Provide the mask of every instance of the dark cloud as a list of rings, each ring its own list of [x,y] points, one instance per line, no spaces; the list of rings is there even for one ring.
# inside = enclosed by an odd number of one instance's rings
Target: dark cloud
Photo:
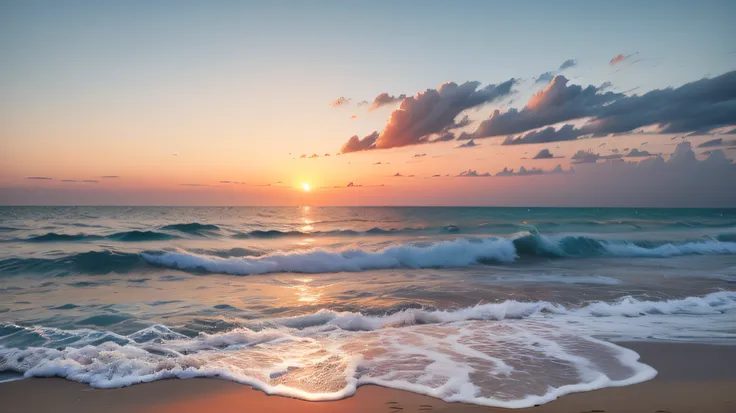
[[[351,99],[350,98],[346,98],[341,96],[335,100],[330,103],[330,106],[334,108],[336,107],[340,107],[348,105]]]
[[[561,64],[557,71],[558,72],[550,71],[546,72],[534,78],[535,83],[549,83],[555,76],[559,72],[560,72],[573,67],[577,65],[577,61],[574,59],[568,59]]]
[[[390,94],[384,92],[376,96],[369,110],[374,110],[386,105],[392,104],[401,101],[406,98],[406,94],[402,94],[397,96],[388,95]]]
[[[555,74],[552,72],[546,72],[534,78],[536,84],[537,83],[548,83],[554,78]]]
[[[509,169],[505,167],[502,171],[495,174],[495,176],[499,177],[506,176],[517,176],[536,175],[540,175],[546,173],[542,169],[534,168],[528,169],[523,166],[521,166],[518,172],[514,172],[514,169]]]
[[[329,153],[326,153],[322,156],[327,157],[331,156],[330,155]]]
[[[736,123],[736,71],[732,71],[717,77],[701,79],[678,87],[651,91],[645,94],[622,97],[607,105],[596,108],[591,114],[596,118],[583,127],[584,131],[600,135],[615,133],[628,132],[640,127],[659,125],[661,133],[683,133],[730,125]]]
[[[619,154],[607,155],[603,156],[597,153],[590,151],[580,150],[571,157],[573,165],[574,164],[595,163],[599,160],[612,159],[619,159],[623,157]]]
[[[361,101],[356,105],[359,107],[364,106],[369,104],[369,102],[365,100]]]
[[[601,93],[595,86],[582,87],[578,85],[568,85],[568,79],[561,75],[554,77],[547,87],[533,95],[526,106],[520,110],[513,108],[505,112],[496,109],[489,119],[483,121],[472,135],[473,138],[480,138],[515,134],[561,122],[582,118],[595,115],[600,108],[624,96],[618,93],[608,92]]]
[[[558,130],[551,126],[544,129],[528,132],[521,136],[515,138],[511,136],[507,137],[502,144],[507,145],[532,144],[539,143],[547,143],[565,141],[575,140],[584,133],[579,130],[575,129],[573,125],[569,124],[565,124]]]
[[[470,148],[478,146],[473,140],[470,140],[465,143],[456,146],[456,148]]]
[[[422,157],[426,156],[426,153],[416,153],[418,154],[414,154],[413,157],[418,158],[418,157]]]
[[[636,148],[634,148],[626,155],[624,156],[629,157],[647,157],[652,156],[652,154],[645,150],[640,150]]]
[[[441,134],[435,138],[430,141],[430,142],[434,143],[435,142],[442,142],[451,141],[455,139],[455,135],[451,132],[446,132],[442,134]]]
[[[38,176],[30,176],[32,177],[28,177],[25,179],[34,180],[52,180],[54,179],[50,177]]]
[[[723,146],[727,146],[736,144],[736,140],[729,141],[725,141],[721,138],[716,138],[718,139],[713,139],[705,142],[698,145],[698,148],[713,147]]]
[[[564,131],[566,136],[560,136],[558,140],[569,140],[582,135],[591,134],[595,136],[630,132],[638,128],[656,125],[661,133],[681,133],[711,129],[736,123],[736,70],[714,78],[706,78],[674,88],[650,91],[642,95],[627,96],[621,93],[601,92],[601,88],[590,86],[584,89],[576,85],[567,86],[567,80],[562,76],[555,77],[548,87],[534,95],[522,110],[511,109],[506,112],[495,111],[492,117],[482,122],[474,133],[462,135],[458,139],[478,138],[513,134],[565,121],[583,118],[591,119],[579,129],[568,127]],[[543,136],[555,138],[549,128]],[[524,144],[530,139],[518,141]],[[530,136],[538,139],[537,133]],[[512,139],[506,144],[514,144]]]
[[[483,173],[479,173],[475,170],[470,169],[462,172],[456,176],[461,177],[490,177],[492,176],[489,172]]]
[[[553,154],[547,149],[546,148],[541,150],[532,158],[535,159],[550,159],[554,158]]]
[[[379,135],[377,131],[375,131],[361,139],[356,135],[350,138],[342,147],[340,153],[347,153],[365,150],[373,148],[377,139]]]
[[[517,82],[513,79],[496,85],[490,85],[480,88],[480,82],[468,82],[457,84],[453,82],[445,83],[435,89],[429,89],[414,96],[403,99],[399,108],[393,111],[384,129],[379,135],[375,143],[375,148],[384,149],[432,142],[432,138],[439,134],[444,133],[463,124],[464,120],[459,123],[455,122],[455,118],[465,110],[505,98],[511,94],[511,88]],[[361,149],[368,149],[370,145],[360,145]],[[358,139],[351,138],[351,142]]]
[[[560,71],[565,70],[569,68],[571,68],[577,65],[577,60],[573,59],[568,59],[560,65],[559,69]]]
[[[598,88],[598,90],[601,91],[608,89],[612,89],[613,87],[613,86],[612,82],[608,81],[604,81]]]

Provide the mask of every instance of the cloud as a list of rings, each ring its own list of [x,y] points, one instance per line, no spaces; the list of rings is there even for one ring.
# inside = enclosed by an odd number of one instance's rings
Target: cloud
[[[305,154],[303,154],[298,158],[302,159],[307,158],[307,155]]]
[[[495,85],[490,85],[480,88],[480,82],[467,82],[460,84],[452,82],[444,83],[436,89],[429,89],[414,96],[403,99],[399,108],[392,112],[384,128],[375,142],[375,149],[385,149],[432,142],[437,134],[443,134],[463,124],[464,119],[457,124],[454,119],[465,110],[505,98],[510,95],[512,87],[516,82],[513,78],[505,82]],[[365,150],[372,145],[358,145]],[[349,146],[356,146],[356,141]],[[349,139],[355,141],[354,137]]]
[[[313,154],[310,156],[309,155],[309,159],[311,159],[318,158],[319,156],[319,155],[315,153]]]
[[[551,126],[544,129],[528,132],[525,134],[516,138],[509,136],[504,140],[503,145],[516,145],[525,144],[546,143],[575,140],[584,133],[579,130],[575,129],[573,125],[569,124],[565,124],[558,130]]]
[[[358,102],[357,106],[360,107],[364,106],[369,104],[369,102],[365,100]]]
[[[645,150],[641,150],[641,151],[636,148],[634,148],[626,155],[624,156],[629,157],[647,157],[652,156],[652,154]]]
[[[532,158],[535,159],[550,159],[554,158],[553,154],[547,149],[546,148],[541,150]]]
[[[601,205],[612,205],[617,199],[619,205],[623,203],[643,205],[706,205],[720,202],[732,205],[736,198],[726,189],[736,177],[736,166],[725,155],[722,150],[712,150],[706,159],[698,160],[693,152],[691,143],[686,141],[678,144],[668,160],[660,155],[650,157],[638,162],[628,162],[621,159],[579,166],[579,171],[571,181],[566,184],[569,188],[573,188],[577,194],[584,194],[589,198],[596,197]]]
[[[68,183],[74,183],[79,182],[78,180],[64,179],[66,180],[62,180],[61,182]]]
[[[427,156],[426,155],[426,153],[417,153],[412,156],[416,158]]]
[[[578,129],[566,128],[566,138],[561,136],[558,140],[569,140],[576,136],[591,134],[595,136],[630,132],[638,128],[656,126],[659,133],[681,133],[706,130],[736,123],[736,70],[713,78],[706,78],[683,85],[679,87],[653,90],[642,95],[628,96],[622,93],[602,92],[602,88],[567,85],[568,80],[562,76],[556,76],[547,88],[535,94],[522,110],[510,109],[505,112],[495,111],[490,118],[482,122],[474,133],[461,135],[458,139],[478,138],[514,134],[574,119],[589,118],[588,122]],[[547,130],[548,135],[552,138],[552,130]],[[507,140],[510,145],[515,140]],[[530,136],[538,139],[535,133]]]
[[[38,176],[31,176],[26,178],[26,179],[33,180],[52,180],[54,179],[50,177]]]
[[[488,172],[480,174],[475,170],[470,169],[462,172],[456,176],[460,177],[491,177],[492,175]]]
[[[429,142],[433,142],[431,143],[442,142],[451,141],[455,139],[455,135],[451,132],[446,132],[442,134],[441,134]]]
[[[622,156],[619,154],[608,155],[602,156],[600,154],[589,151],[584,150],[580,150],[571,157],[573,165],[574,164],[595,163],[599,160],[606,159],[620,159]]]
[[[456,146],[456,148],[470,148],[478,146],[473,140],[470,140],[465,143]]]
[[[505,112],[498,110],[494,111],[490,118],[481,122],[476,131],[470,135],[474,138],[481,138],[519,133],[561,122],[582,118],[595,115],[600,108],[624,96],[625,95],[611,92],[601,92],[596,86],[589,86],[585,88],[578,85],[568,85],[568,79],[561,75],[554,77],[547,87],[533,95],[525,107],[520,110],[513,108]]]
[[[180,184],[180,186],[197,187],[205,187],[209,186],[208,184],[204,184],[188,183],[182,183],[184,184]]]
[[[322,156],[327,157],[331,156],[330,155],[329,153],[326,153]]]
[[[335,100],[330,103],[330,106],[334,108],[338,107],[342,107],[348,105],[352,99],[341,96]]]
[[[384,92],[376,96],[369,110],[374,110],[386,105],[392,104],[401,101],[406,98],[406,94],[402,94],[397,96],[388,95],[390,94]]]
[[[555,76],[553,72],[545,72],[535,78],[534,77],[535,83],[549,83],[554,77]]]
[[[523,166],[521,166],[518,172],[514,172],[514,168],[510,169],[506,167],[501,171],[494,175],[498,177],[507,176],[517,176],[536,175],[540,175],[546,173],[542,169],[534,168],[528,169]]]
[[[736,140],[726,141],[725,141],[721,138],[716,138],[718,139],[713,139],[705,142],[698,145],[698,148],[713,147],[723,146],[727,146],[736,144]]]
[[[356,119],[357,117],[357,115],[353,115],[352,114],[351,119]]]
[[[573,59],[568,59],[560,65],[559,69],[560,71],[565,70],[569,68],[571,68],[577,65],[577,60]]]
[[[342,153],[347,153],[365,150],[374,148],[374,146],[379,135],[377,131],[375,131],[361,139],[356,135],[352,136],[342,147],[340,151]]]
[[[87,183],[98,183],[101,181],[97,180],[83,180],[80,182]]]
[[[351,181],[352,182],[348,183],[346,187],[353,187],[355,186],[353,182]]]
[[[112,175],[108,175],[106,176],[101,176],[102,179],[115,179],[120,178],[120,176]]]
[[[631,57],[638,54],[638,52],[635,52],[635,53],[627,55],[620,54],[616,55],[613,59],[610,60],[609,65],[615,65],[625,61]]]
[[[736,70],[711,78],[706,78],[685,84],[677,88],[669,88],[651,91],[644,94],[621,97],[607,105],[598,107],[588,113],[595,118],[583,127],[584,131],[598,135],[614,133],[628,132],[640,127],[658,125],[661,133],[680,133],[704,130],[736,123]]]
[[[604,81],[598,88],[599,91],[602,91],[608,89],[612,89],[613,87],[613,86],[612,82],[608,81]]]
[[[556,72],[550,71],[543,73],[535,78],[534,77],[535,83],[549,83],[554,77],[554,76],[560,72],[573,67],[577,65],[577,61],[574,59],[568,59],[561,64]]]

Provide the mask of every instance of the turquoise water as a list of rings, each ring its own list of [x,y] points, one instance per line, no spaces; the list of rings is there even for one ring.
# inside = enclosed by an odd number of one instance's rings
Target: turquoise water
[[[637,355],[612,343],[626,339],[734,342],[736,329],[736,209],[461,208],[316,208],[0,207],[0,369],[4,377],[57,375],[101,387],[113,387],[170,377],[216,376],[255,386],[269,392],[313,400],[347,397],[361,384],[373,383],[471,403],[515,407],[542,403],[569,392],[637,382],[653,377],[653,369],[636,361]]]

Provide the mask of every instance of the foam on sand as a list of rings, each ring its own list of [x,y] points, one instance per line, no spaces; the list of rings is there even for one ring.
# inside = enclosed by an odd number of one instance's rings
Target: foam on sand
[[[361,384],[374,384],[411,391],[447,400],[511,408],[531,407],[569,393],[637,383],[653,378],[657,371],[639,362],[637,353],[586,334],[651,337],[654,324],[661,332],[694,334],[714,327],[732,331],[736,306],[736,292],[722,291],[699,297],[659,301],[638,300],[628,296],[612,302],[595,302],[571,309],[555,303],[504,301],[449,311],[410,309],[382,316],[324,310],[310,315],[271,320],[225,332],[187,337],[158,324],[127,336],[92,330],[66,330],[40,327],[0,326],[0,370],[20,372],[26,377],[59,376],[104,389],[170,378],[217,377],[248,384],[266,392],[309,400],[334,400],[352,395]]]

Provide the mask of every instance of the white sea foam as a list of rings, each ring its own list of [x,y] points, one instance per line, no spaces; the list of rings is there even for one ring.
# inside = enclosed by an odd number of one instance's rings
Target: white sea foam
[[[684,255],[736,254],[736,243],[713,240],[694,241],[677,244],[665,244],[647,247],[627,241],[597,240],[592,238],[563,236],[547,237],[535,232],[526,232],[503,238],[458,239],[422,245],[408,244],[393,246],[375,251],[358,249],[338,250],[315,249],[306,251],[280,252],[258,257],[235,257],[223,258],[216,256],[195,254],[185,251],[153,253],[142,253],[142,257],[151,264],[186,270],[203,270],[208,272],[241,275],[287,272],[310,273],[347,272],[400,268],[441,268],[466,267],[485,262],[511,263],[525,256],[534,255],[560,257],[639,257],[662,258]]]
[[[460,239],[423,246],[404,245],[391,247],[378,251],[372,252],[355,249],[342,251],[311,250],[306,252],[277,253],[256,258],[223,258],[180,252],[157,254],[142,253],[143,258],[153,264],[182,269],[202,269],[213,272],[242,275],[282,272],[320,273],[331,272],[354,272],[374,269],[464,267],[475,264],[482,260],[501,262],[513,262],[517,255],[511,239],[488,239],[472,240]]]
[[[157,324],[126,337],[88,330],[45,329],[42,336],[34,329],[5,325],[6,337],[0,337],[0,370],[15,370],[27,376],[59,376],[103,388],[116,387],[168,378],[219,377],[254,386],[270,394],[285,395],[310,400],[332,400],[352,395],[360,384],[373,384],[402,389],[454,401],[513,408],[534,406],[568,393],[636,383],[655,377],[655,370],[639,362],[637,353],[589,335],[631,338],[727,337],[736,340],[736,292],[722,291],[700,297],[655,301],[625,297],[613,302],[595,302],[571,309],[555,303],[506,301],[450,311],[407,310],[382,316],[324,310],[310,315],[270,320],[258,329],[239,328],[231,331],[188,338]],[[46,341],[29,348],[10,348],[8,339],[25,334]],[[107,335],[110,340],[93,344],[92,338]],[[59,350],[60,337],[70,346]]]

